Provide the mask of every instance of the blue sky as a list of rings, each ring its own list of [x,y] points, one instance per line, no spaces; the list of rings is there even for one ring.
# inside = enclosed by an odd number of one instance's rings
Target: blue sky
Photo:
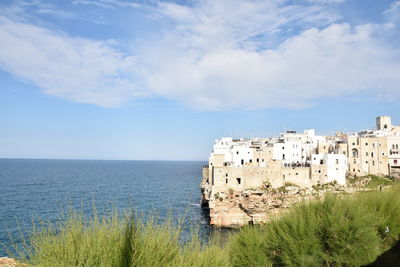
[[[287,129],[301,130],[314,127],[319,134],[333,134],[336,130],[355,131],[373,127],[377,115],[391,115],[394,123],[400,124],[400,1],[372,0],[306,0],[300,1],[278,0],[263,1],[253,0],[155,1],[89,0],[63,1],[0,1],[0,158],[132,159],[139,160],[207,160],[214,139],[224,136],[244,137],[273,136]]]

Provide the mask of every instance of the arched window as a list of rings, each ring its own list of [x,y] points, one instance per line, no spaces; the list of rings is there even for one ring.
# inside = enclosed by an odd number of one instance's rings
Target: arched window
[[[354,148],[353,150],[352,148],[352,154],[353,158],[358,158],[358,150]]]
[[[396,144],[396,149],[398,149],[398,144]]]

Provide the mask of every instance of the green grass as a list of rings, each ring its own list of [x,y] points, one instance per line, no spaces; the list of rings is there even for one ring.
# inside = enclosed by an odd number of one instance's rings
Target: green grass
[[[61,267],[86,266],[114,266],[118,267],[141,266],[230,266],[227,256],[219,246],[211,244],[203,247],[193,231],[192,239],[182,245],[180,239],[181,227],[170,220],[160,224],[153,218],[146,221],[139,217],[134,216],[132,212],[125,212],[125,214],[119,214],[115,211],[109,216],[100,217],[96,216],[86,216],[81,212],[71,210],[66,217],[58,224],[46,223],[41,223],[35,226],[22,246],[16,246],[17,254],[13,256],[25,265],[43,267],[57,266]]]
[[[363,176],[357,177],[350,177],[346,180],[351,184],[349,185],[353,185],[365,179],[365,178],[369,178],[371,179],[365,186],[365,187],[370,188],[377,188],[380,186],[384,186],[400,184],[398,180],[395,180],[389,177],[384,177],[370,174],[370,175]]]
[[[361,193],[357,195],[329,195],[323,200],[317,200],[310,203],[303,203],[295,207],[288,213],[266,225],[244,228],[238,235],[234,237],[229,245],[230,258],[233,266],[360,266],[373,262],[382,253],[391,247],[399,240],[400,228],[400,191],[397,187],[393,189],[381,192],[375,192]]]
[[[204,245],[198,240],[196,230],[192,234],[192,238],[186,242],[181,241],[181,227],[170,220],[158,224],[155,219],[145,220],[128,212],[121,214],[114,212],[108,216],[86,216],[82,213],[71,210],[61,222],[56,224],[44,223],[37,224],[16,256],[21,262],[33,266],[114,266],[118,267],[139,266],[317,266],[361,266],[372,262],[382,253],[393,246],[400,239],[400,188],[393,188],[389,190],[359,193],[354,195],[327,195],[324,200],[317,200],[300,203],[287,212],[264,225],[243,227],[240,231],[233,233],[222,247],[216,239]]]

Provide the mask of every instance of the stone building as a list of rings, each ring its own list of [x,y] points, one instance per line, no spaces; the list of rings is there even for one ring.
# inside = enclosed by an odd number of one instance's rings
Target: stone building
[[[228,136],[215,141],[208,165],[203,167],[203,179],[201,185],[203,205],[210,207],[211,222],[217,218],[221,222],[229,223],[229,221],[242,220],[247,217],[241,211],[239,202],[232,206],[233,213],[229,212],[223,205],[214,201],[228,192],[244,192],[248,190],[263,190],[274,189],[290,185],[295,185],[301,188],[305,188],[329,183],[346,184],[346,176],[358,176],[370,174],[400,178],[400,126],[393,126],[389,116],[381,116],[376,118],[376,129],[353,133],[346,133],[336,132],[335,136],[320,136],[315,134],[315,130],[311,129],[300,133],[289,131],[281,134],[276,138],[267,138],[235,139]]]

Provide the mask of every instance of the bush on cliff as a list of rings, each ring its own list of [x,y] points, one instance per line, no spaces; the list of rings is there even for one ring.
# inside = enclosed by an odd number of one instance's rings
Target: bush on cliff
[[[280,218],[262,226],[246,227],[233,238],[229,246],[230,256],[233,266],[360,266],[373,262],[379,255],[389,248],[399,239],[400,229],[400,211],[399,188],[382,192],[365,193],[354,196],[339,196],[329,195],[324,200],[314,201],[310,203],[302,203]],[[251,262],[248,258],[257,259]]]

